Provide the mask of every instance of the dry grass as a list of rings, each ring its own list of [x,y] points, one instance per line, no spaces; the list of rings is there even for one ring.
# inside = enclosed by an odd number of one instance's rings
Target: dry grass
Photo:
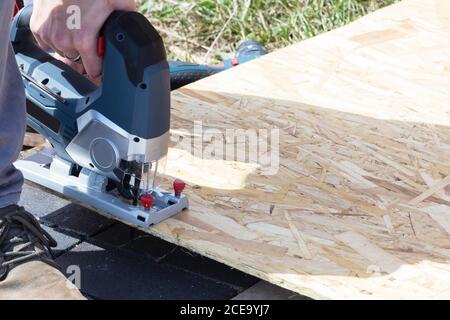
[[[367,13],[392,3],[397,0],[220,0],[216,1],[208,0],[139,0],[140,10],[147,15],[164,36],[171,58],[175,58],[203,63],[221,59],[233,53],[240,42],[245,39],[251,39],[261,41],[271,50],[291,44],[346,24]]]

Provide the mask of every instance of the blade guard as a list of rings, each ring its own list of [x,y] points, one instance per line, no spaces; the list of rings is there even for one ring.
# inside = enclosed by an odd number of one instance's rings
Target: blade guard
[[[135,136],[137,140],[158,138],[167,134],[170,128],[170,75],[163,41],[158,33],[145,17],[136,12],[115,11],[107,20],[101,32],[101,37],[104,42],[103,73],[103,82],[101,87],[97,87],[85,77],[38,47],[30,30],[29,23],[32,12],[32,5],[23,9],[15,16],[11,33],[11,39],[16,55],[16,59],[23,76],[27,99],[28,125],[43,135],[49,140],[58,156],[68,161],[75,162],[65,149],[79,132],[78,118],[90,111],[94,110],[129,134]],[[156,160],[164,156],[168,152],[166,147],[151,156]]]

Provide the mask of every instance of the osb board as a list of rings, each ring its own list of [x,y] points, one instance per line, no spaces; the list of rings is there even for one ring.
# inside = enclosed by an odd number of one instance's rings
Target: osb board
[[[450,298],[450,19],[450,0],[408,0],[372,14],[348,26],[276,52],[268,56],[180,90],[173,97],[173,137],[200,137],[193,129],[194,121],[202,120],[203,130],[215,129],[222,133],[229,129],[279,129],[280,168],[275,175],[267,175],[257,164],[202,156],[198,150],[186,151],[173,141],[164,173],[187,180],[191,209],[146,231],[276,284],[314,298],[334,299],[413,298]],[[240,150],[245,147],[230,140],[228,147]]]
[[[193,121],[202,120],[203,130],[216,129],[225,134],[227,128],[242,129],[280,128],[280,169],[276,175],[265,175],[253,165],[245,162],[202,159],[195,149],[191,154],[176,146],[171,150],[165,173],[183,178],[189,183],[190,211],[151,229],[152,233],[271,282],[314,298],[450,298],[450,1],[409,0],[379,11],[343,28],[273,53],[262,59],[182,89],[174,95],[173,132],[177,136],[188,130],[194,137]]]

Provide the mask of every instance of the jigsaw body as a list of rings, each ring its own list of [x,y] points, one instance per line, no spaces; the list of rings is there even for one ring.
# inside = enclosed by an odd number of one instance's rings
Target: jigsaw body
[[[144,227],[160,222],[188,207],[188,200],[181,192],[184,186],[179,180],[175,185],[175,193],[161,190],[155,186],[158,161],[167,155],[170,135],[170,75],[163,41],[157,32],[144,16],[130,12],[113,12],[103,28],[99,51],[103,51],[103,83],[99,88],[87,79],[36,46],[28,25],[33,7],[26,7],[20,11],[14,19],[11,40],[16,53],[16,59],[23,77],[27,100],[28,125],[46,137],[53,148],[16,163],[17,167],[23,172],[26,179],[61,193],[82,203],[116,216],[132,224]]]

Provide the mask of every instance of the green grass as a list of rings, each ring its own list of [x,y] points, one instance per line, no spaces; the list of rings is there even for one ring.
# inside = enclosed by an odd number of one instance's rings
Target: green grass
[[[234,52],[239,43],[245,39],[251,39],[261,41],[271,50],[283,47],[288,45],[347,24],[357,18],[382,7],[393,3],[398,0],[223,0],[213,1],[209,0],[139,0],[140,11],[147,15],[164,37],[170,57],[184,60],[188,60],[202,63],[220,60]]]

